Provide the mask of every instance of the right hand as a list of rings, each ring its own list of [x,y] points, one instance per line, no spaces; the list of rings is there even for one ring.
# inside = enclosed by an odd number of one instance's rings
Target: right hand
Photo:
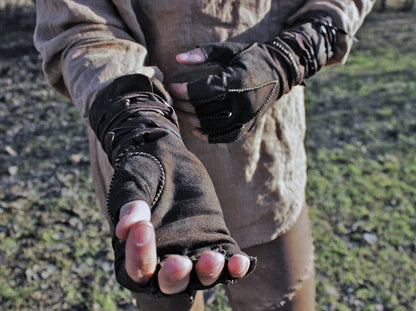
[[[217,283],[227,283],[244,276],[254,268],[255,259],[251,259],[240,250],[237,244],[229,235],[215,191],[207,172],[198,159],[186,149],[180,139],[168,131],[161,129],[155,129],[148,132],[144,142],[131,146],[117,158],[108,198],[109,212],[116,226],[113,246],[115,253],[115,267],[117,279],[121,285],[135,292],[145,292],[157,297],[161,294],[169,295],[184,292],[191,294],[196,290],[209,288]],[[190,277],[194,264],[197,280]],[[160,260],[160,270],[157,269]]]
[[[98,96],[91,107],[90,122],[113,166],[114,170],[107,201],[109,217],[115,228],[112,242],[115,255],[115,271],[118,282],[133,292],[144,292],[156,297],[166,294],[175,294],[184,291],[191,295],[196,290],[205,289],[219,283],[229,283],[254,269],[255,259],[246,256],[231,237],[223,219],[222,210],[209,175],[200,161],[184,145],[178,131],[173,110],[163,99],[163,91],[153,94],[157,87],[154,81],[139,75],[132,75],[118,79]],[[196,278],[190,273],[195,263]],[[133,91],[140,86],[143,91],[137,92]]]
[[[116,228],[116,233],[118,238],[126,241],[126,260],[125,264],[126,270],[131,279],[140,284],[147,284],[155,271],[157,263],[157,254],[154,229],[150,221],[150,209],[146,202],[142,201],[134,201],[124,205],[121,209],[121,215],[120,220]],[[184,291],[188,284],[193,262],[185,256],[171,255],[162,263],[162,267],[158,274],[158,280],[161,291],[165,294],[174,294]],[[222,272],[225,262],[224,256],[220,253],[207,251],[201,256],[196,265],[196,272],[200,281],[203,285],[208,286],[214,283]],[[228,262],[228,270],[233,278],[237,279],[242,277],[247,273],[250,263],[247,256],[236,254]]]

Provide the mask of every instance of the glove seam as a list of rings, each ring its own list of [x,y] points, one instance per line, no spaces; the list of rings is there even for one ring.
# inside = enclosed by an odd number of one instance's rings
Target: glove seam
[[[209,134],[213,134],[216,135],[223,133],[224,133],[225,136],[229,131],[238,131],[239,126],[240,127],[244,127],[250,122],[258,117],[258,116],[261,112],[268,104],[273,97],[279,84],[274,82],[274,87],[272,91],[270,92],[265,101],[253,115],[252,117],[248,119],[243,123],[240,122],[238,123],[233,124],[233,126],[227,128],[219,131],[208,131],[205,133]],[[200,120],[209,120],[222,119],[218,117],[216,118],[215,119],[215,114],[213,117],[207,116],[204,117]],[[266,83],[261,86],[262,87],[273,83]],[[273,81],[278,82],[278,80]],[[251,90],[246,90],[249,91]]]
[[[258,44],[256,42],[250,45],[246,48],[240,51],[236,54],[235,55],[230,61],[229,66],[231,66],[235,59],[240,57],[245,54],[250,50],[256,46],[258,46]]]
[[[286,47],[282,44],[284,42],[278,42],[277,38],[275,39],[270,41],[266,43],[266,45],[270,45],[275,48],[281,53],[288,59],[292,69],[293,69],[295,74],[296,74],[295,83],[297,84],[301,83],[300,79],[301,73],[298,65],[296,61],[290,51],[288,45],[284,43]],[[283,41],[284,40],[279,40],[279,41]]]
[[[270,84],[274,84],[277,85],[279,84],[279,80],[271,80],[273,81],[265,82],[256,86],[250,87],[250,88],[232,89],[228,89],[228,92],[235,93],[241,93],[245,92],[259,89]]]
[[[160,171],[159,180],[155,196],[150,204],[150,208],[154,207],[159,199],[164,189],[165,185],[166,177],[166,173],[164,168],[160,161],[154,156],[148,153],[139,151],[128,151],[128,150],[120,153],[117,158],[115,162],[115,167],[113,176],[110,183],[107,198],[106,210],[107,214],[110,218],[113,224],[116,224],[116,215],[118,211],[112,211],[110,208],[110,201],[111,193],[115,178],[117,174],[118,167],[120,164],[122,158],[138,156],[150,159],[156,163]]]
[[[119,159],[126,157],[141,156],[152,160],[156,163],[159,168],[161,175],[160,173],[160,178],[157,191],[153,200],[150,205],[150,209],[151,207],[152,209],[159,199],[163,191],[165,183],[166,177],[165,169],[164,168],[160,161],[154,156],[148,153],[140,151],[130,151],[129,150],[121,152],[118,158]]]
[[[213,97],[212,97],[200,100],[192,100],[191,103],[193,106],[197,106],[199,105],[208,103],[212,101],[225,99],[227,91],[226,91],[221,94]]]
[[[197,106],[201,104],[205,104],[216,100],[224,99],[228,92],[229,93],[241,93],[250,91],[262,88],[263,87],[271,84],[275,84],[277,85],[279,84],[279,80],[272,80],[249,88],[245,88],[229,89],[222,94],[212,97],[201,100],[193,100],[191,103],[192,105]]]

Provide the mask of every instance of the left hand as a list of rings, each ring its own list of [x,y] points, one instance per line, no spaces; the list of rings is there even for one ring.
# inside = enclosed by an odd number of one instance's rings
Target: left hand
[[[172,96],[178,100],[177,106],[183,119],[194,127],[193,133],[206,140],[207,135],[209,143],[228,143],[233,142],[251,130],[268,109],[272,105],[282,96],[290,91],[293,86],[301,84],[309,77],[314,74],[331,59],[335,48],[338,29],[332,23],[332,17],[323,12],[311,12],[291,28],[282,32],[276,37],[264,43],[244,43],[228,41],[222,42],[201,44],[197,49],[177,55],[177,62],[188,65],[196,65],[204,63],[220,65],[222,70],[216,74],[211,74],[199,80],[181,84],[171,84],[170,88]]]
[[[289,90],[297,76],[295,60],[291,50],[286,46],[282,48],[258,43],[222,42],[203,44],[196,49],[177,55],[176,59],[180,63],[188,65],[196,65],[204,63],[220,65],[223,69],[218,73],[209,75],[199,80],[186,83],[172,84],[168,87],[173,97],[177,102],[175,106],[183,120],[193,126],[193,133],[199,137],[212,143],[228,143],[233,142],[253,128],[258,120],[277,99]]]

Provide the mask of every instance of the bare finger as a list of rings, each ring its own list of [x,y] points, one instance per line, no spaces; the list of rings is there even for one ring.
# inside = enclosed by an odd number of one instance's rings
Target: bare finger
[[[136,200],[138,201],[134,201],[124,204],[120,210],[120,219],[117,225],[116,230],[116,236],[120,239],[125,241],[127,238],[130,229],[132,225],[142,220],[146,221],[150,221],[151,215],[150,208],[146,202],[141,200]]]
[[[172,83],[168,85],[168,89],[173,98],[181,100],[189,100],[189,97],[187,87],[187,83]]]
[[[179,293],[185,290],[188,285],[190,278],[190,274],[193,266],[192,261],[188,258],[183,256],[177,255],[170,255],[162,264],[161,270],[159,271],[158,278],[159,286],[162,292],[166,294],[174,294]]]
[[[194,107],[189,101],[185,101],[177,100],[179,101],[175,101],[174,106],[175,110],[180,110],[184,112],[193,113],[191,114],[196,114],[196,112]]]
[[[130,278],[136,282],[144,284],[148,282],[152,276],[156,268],[157,260],[155,237],[154,229],[150,222],[144,221],[140,221],[132,226],[129,232],[125,249],[125,269]]]
[[[198,64],[204,63],[206,59],[204,54],[202,50],[199,48],[197,48],[190,51],[185,52],[181,53],[176,56],[176,60],[180,63],[189,65]]]
[[[240,278],[246,275],[250,266],[250,261],[248,257],[243,255],[236,254],[231,257],[228,262],[228,269],[229,271],[231,276],[235,278]]]
[[[203,254],[199,259],[196,265],[196,272],[199,279],[202,285],[207,286],[211,285],[218,279],[221,274],[224,267],[225,260],[224,256],[220,253],[216,252],[208,252]]]

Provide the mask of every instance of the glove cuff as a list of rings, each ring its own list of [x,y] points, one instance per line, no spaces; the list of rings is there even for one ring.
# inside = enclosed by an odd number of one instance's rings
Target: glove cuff
[[[97,96],[90,109],[89,121],[92,129],[96,135],[108,157],[110,162],[114,168],[116,156],[128,146],[133,139],[139,136],[142,136],[151,129],[162,128],[170,131],[180,138],[179,129],[177,118],[173,108],[167,103],[168,96],[160,82],[142,75],[141,74],[124,76],[115,80]]]
[[[292,67],[292,71],[296,73],[293,79],[295,85],[304,83],[305,80],[313,75],[323,67],[330,60],[334,53],[336,42],[337,32],[345,33],[337,29],[333,23],[333,19],[327,12],[313,11],[303,16],[292,26],[283,32],[276,38],[265,43],[276,48],[288,58],[289,62]]]

